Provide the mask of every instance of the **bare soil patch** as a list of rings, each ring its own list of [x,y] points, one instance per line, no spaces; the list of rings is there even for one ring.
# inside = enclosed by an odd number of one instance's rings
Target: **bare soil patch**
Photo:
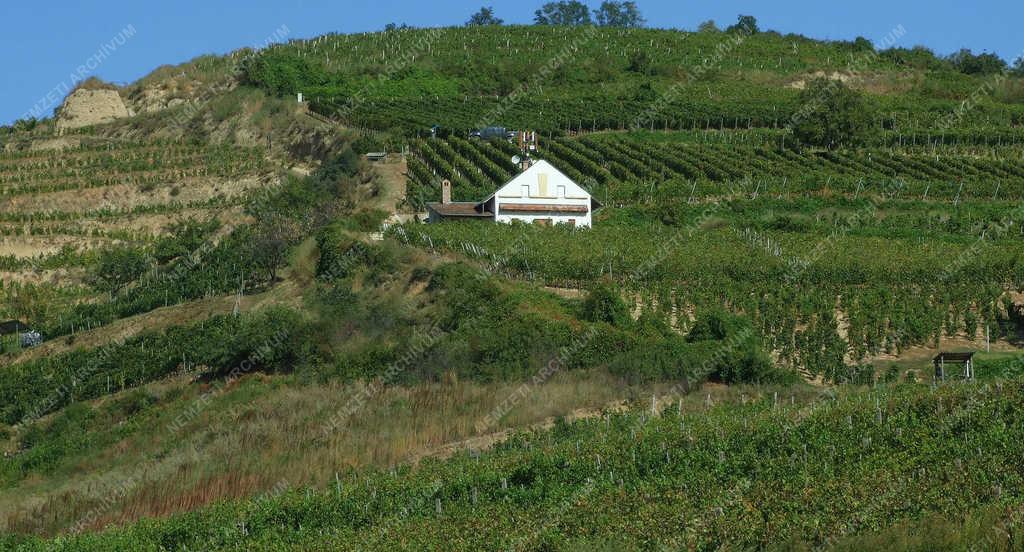
[[[56,122],[58,131],[78,128],[111,122],[131,115],[124,103],[119,93],[115,90],[100,89],[94,90],[80,88],[72,93],[65,101]]]

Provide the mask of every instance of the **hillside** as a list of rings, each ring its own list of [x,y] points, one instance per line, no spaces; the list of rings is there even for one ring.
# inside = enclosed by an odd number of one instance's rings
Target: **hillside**
[[[304,93],[315,110],[357,126],[422,133],[435,124],[459,130],[495,124],[554,133],[567,131],[638,128],[661,129],[782,128],[799,109],[799,91],[813,76],[834,76],[870,93],[878,127],[908,134],[938,127],[980,88],[986,92],[946,129],[975,137],[978,130],[1019,126],[1024,120],[1020,104],[1024,90],[1019,79],[1000,79],[993,87],[991,75],[966,75],[925,49],[911,49],[902,42],[906,31],[899,26],[878,37],[879,51],[868,42],[826,42],[776,33],[681,32],[672,30],[530,27],[514,26],[497,28],[410,29],[359,35],[332,35],[270,47],[246,63],[244,77],[278,95]]]
[[[681,31],[537,25],[393,30],[301,40],[168,66],[124,87],[89,80],[72,93],[55,118],[0,128],[0,320],[14,319],[40,333],[42,345],[22,348],[19,335],[0,340],[0,549],[580,549],[865,548],[1013,550],[1024,488],[1018,463],[1024,318],[1024,80],[1008,71],[978,70],[903,43],[898,27],[879,41],[830,42],[772,32]],[[468,131],[489,125],[539,132],[532,158],[546,160],[600,202],[592,228],[464,221],[422,224],[426,203],[440,200],[442,179],[451,181],[455,201],[479,201],[520,173],[512,141],[471,139]],[[819,117],[850,136],[815,144],[803,130],[822,84],[847,95],[854,112]],[[935,383],[930,359],[940,350],[976,351],[978,381],[963,381],[956,367]]]
[[[492,451],[463,453],[445,461],[422,462],[416,469],[346,473],[327,485],[221,504],[195,513],[50,543],[31,539],[20,544],[20,549],[105,550],[148,547],[221,549],[262,548],[481,549],[605,549],[638,550],[654,546],[707,549],[720,547],[806,549],[822,546],[859,550],[881,545],[891,549],[962,549],[983,542],[986,549],[1017,549],[1012,530],[1019,521],[1020,431],[1010,414],[1021,408],[1021,388],[1016,384],[994,387],[973,385],[922,393],[913,386],[841,393],[833,397],[791,397],[757,393],[716,397],[714,404],[701,403],[700,397],[677,401],[670,395],[656,415],[641,409],[556,424],[551,430],[520,433]]]

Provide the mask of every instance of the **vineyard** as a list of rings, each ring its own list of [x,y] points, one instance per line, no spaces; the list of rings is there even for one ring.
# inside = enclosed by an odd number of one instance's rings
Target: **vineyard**
[[[55,152],[46,150],[6,151],[0,154],[0,269],[7,272],[0,290],[0,316],[38,317],[36,325],[53,337],[98,324],[100,319],[87,321],[65,311],[81,303],[92,309],[109,301],[96,302],[97,296],[84,281],[87,269],[94,265],[103,251],[113,248],[153,248],[163,241],[176,239],[174,232],[180,222],[216,220],[238,224],[246,218],[242,208],[250,196],[272,186],[273,170],[259,149],[162,140],[124,142],[98,138],[83,138],[80,145]],[[42,283],[57,273],[62,275],[59,286],[68,288],[59,300]],[[163,297],[170,294],[169,290],[153,290]],[[160,304],[167,304],[171,299],[162,298]]]
[[[911,153],[896,148],[849,151],[797,151],[758,145],[643,140],[607,133],[579,139],[554,139],[541,142],[539,154],[575,181],[587,184],[593,195],[612,205],[673,201],[683,194],[690,201],[728,196],[730,187],[742,186],[755,196],[790,198],[812,195],[843,195],[851,197],[884,193],[896,199],[939,200],[958,203],[972,199],[1009,202],[1024,200],[1024,160],[1018,152],[988,149],[986,157],[957,150],[931,154],[921,152]],[[506,142],[483,144],[453,137],[446,140],[430,139],[417,141],[416,158],[410,161],[411,201],[415,207],[438,196],[436,181],[440,178],[452,179],[455,200],[480,200],[509,179],[513,169],[509,160],[518,152]]]
[[[542,141],[538,155],[590,189],[606,206],[592,232],[481,224],[410,226],[391,229],[392,237],[433,251],[445,250],[481,260],[506,275],[562,288],[588,289],[597,281],[611,279],[620,283],[639,308],[660,313],[684,331],[698,314],[725,304],[751,317],[781,360],[837,382],[862,378],[852,363],[961,335],[972,341],[984,333],[1016,340],[1022,311],[1007,294],[1024,286],[1024,215],[1024,163],[1012,149],[988,149],[981,156],[956,147],[939,154],[895,148],[842,151],[799,151],[762,144],[694,142],[693,136],[608,134]],[[479,200],[508,180],[515,148],[504,141],[485,143],[452,137],[419,141],[409,164],[409,203],[415,206],[438,198],[438,178],[452,179],[455,200]]]
[[[818,40],[775,32],[548,26],[491,25],[324,35],[167,66],[117,91],[132,114],[58,135],[59,120],[23,121],[0,132],[0,319],[20,322],[0,350],[0,548],[18,550],[453,549],[567,550],[868,549],[1020,549],[1024,387],[1024,78],[1013,73],[967,74],[949,58],[887,42]],[[421,214],[449,180],[455,201],[481,201],[520,173],[517,144],[472,138],[470,131],[491,125],[538,132],[535,158],[547,161],[594,196],[593,227],[449,220],[423,225]],[[860,112],[843,115],[865,139],[810,141],[797,123],[820,76],[839,78]],[[933,381],[927,370],[936,351],[977,351],[977,381]],[[20,347],[21,325],[41,334],[41,345]],[[533,194],[524,209],[559,211]]]
[[[105,149],[87,149],[71,150],[56,158],[51,156],[41,157],[37,154],[0,154],[0,196],[11,196],[110,186],[120,184],[127,184],[145,188],[172,181],[198,177],[234,178],[263,172],[267,169],[260,151],[244,150],[221,146],[208,146],[177,144],[155,144],[141,147],[125,148],[110,146]]]
[[[426,249],[451,251],[479,259],[503,274],[559,287],[588,288],[600,279],[616,278],[641,307],[673,319],[679,329],[686,329],[696,315],[725,304],[752,317],[781,359],[836,381],[857,380],[857,372],[845,362],[917,345],[936,343],[943,336],[965,335],[973,339],[987,328],[996,336],[1016,337],[1020,313],[1004,292],[1024,285],[1024,250],[1019,239],[973,244],[945,243],[941,249],[909,239],[795,234],[790,232],[720,229],[662,229],[646,226],[597,225],[593,231],[572,233],[528,228],[455,224],[392,229],[394,237]],[[970,254],[970,263],[940,271],[946,258]]]
[[[658,415],[647,408],[555,425],[551,430],[518,434],[492,451],[463,453],[445,461],[425,461],[417,467],[347,472],[324,484],[246,501],[231,501],[183,515],[53,541],[7,537],[7,546],[22,550],[103,550],[149,548],[187,549],[292,548],[486,549],[647,548],[761,548],[787,541],[796,549],[844,544],[854,549],[870,548],[876,532],[891,531],[889,545],[916,532],[919,522],[931,528],[912,541],[968,547],[982,542],[985,549],[1011,549],[1015,544],[1005,526],[1020,522],[1011,512],[1019,511],[1024,474],[1018,461],[1024,436],[1012,413],[1024,407],[1020,382],[998,382],[950,386],[929,392],[925,386],[907,384],[870,390],[847,390],[809,402],[776,392],[753,392],[701,407],[700,397],[661,402]]]
[[[743,36],[714,32],[682,32],[670,30],[513,27],[483,28],[408,29],[353,35],[329,35],[272,46],[246,65],[246,80],[285,97],[302,91],[315,111],[358,127],[391,130],[407,136],[420,136],[435,124],[462,131],[493,124],[538,130],[546,134],[636,128],[652,130],[782,128],[799,108],[795,84],[814,72],[829,74],[859,71],[858,83],[876,92],[871,98],[879,130],[897,130],[893,137],[899,144],[933,139],[934,143],[1020,143],[1021,137],[1010,128],[1024,120],[1024,111],[1012,100],[1019,91],[986,98],[964,114],[948,132],[937,133],[934,128],[985,80],[954,72],[935,58],[909,61],[908,50],[896,48],[879,52],[851,42],[816,41],[800,36],[771,33]],[[909,92],[903,82],[916,73],[921,76]],[[744,77],[752,73],[759,75],[755,81]]]

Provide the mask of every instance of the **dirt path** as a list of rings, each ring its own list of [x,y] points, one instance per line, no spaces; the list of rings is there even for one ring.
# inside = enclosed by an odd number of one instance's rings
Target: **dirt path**
[[[407,463],[416,464],[426,458],[447,459],[462,451],[480,451],[489,449],[507,439],[516,432],[549,430],[555,425],[556,417],[549,417],[540,422],[526,426],[510,428],[446,444],[430,449],[421,450],[410,457]],[[579,420],[600,417],[606,412],[622,412],[628,409],[626,402],[620,400],[608,404],[601,408],[590,408],[576,409],[563,417],[566,421],[571,422]]]
[[[401,154],[389,154],[385,160],[371,163],[373,173],[377,176],[380,186],[378,195],[367,203],[371,207],[380,209],[392,214],[397,214],[399,206],[405,198],[406,190],[406,175],[408,168],[406,159]]]

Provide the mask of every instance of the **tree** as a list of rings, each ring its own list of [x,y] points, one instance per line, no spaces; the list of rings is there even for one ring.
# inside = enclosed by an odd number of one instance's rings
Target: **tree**
[[[862,143],[869,127],[870,117],[869,111],[861,94],[845,85],[842,81],[819,77],[809,82],[800,96],[801,107],[796,113],[792,127],[794,134],[801,143],[828,148],[855,145]]]
[[[720,30],[714,20],[708,20],[701,23],[698,27],[698,32],[704,33],[715,32],[719,32]]]
[[[546,4],[540,9],[535,12],[535,24],[542,25],[571,26],[582,25],[588,25],[592,23],[589,10],[586,5],[577,0],[563,0],[556,2],[550,2]]]
[[[1011,72],[1016,76],[1024,77],[1024,56],[1017,58],[1014,63]]]
[[[284,265],[291,247],[301,235],[299,226],[295,221],[277,213],[273,213],[260,219],[254,227],[249,244],[254,269],[262,274],[266,282],[273,283],[277,281],[279,267]]]
[[[853,49],[856,51],[865,52],[869,52],[874,51],[874,44],[868,39],[861,36],[857,36],[853,43]]]
[[[755,34],[760,32],[756,18],[754,16],[746,15],[739,15],[737,23],[727,28],[726,31],[732,33],[739,32],[747,34]]]
[[[974,54],[968,49],[962,49],[948,58],[953,67],[962,73],[984,75],[993,74],[1005,71],[1008,64],[997,55],[992,53]]]
[[[503,20],[495,17],[494,14],[493,8],[488,6],[489,7],[483,7],[468,20],[466,24],[468,26],[478,26],[501,25],[503,24]]]
[[[637,28],[644,26],[645,22],[635,2],[631,1],[619,2],[606,0],[601,4],[600,8],[594,11],[595,19],[599,25],[610,27]]]
[[[133,247],[114,247],[100,252],[90,281],[98,290],[114,292],[134,281],[147,271],[151,264],[150,259],[142,249]]]

